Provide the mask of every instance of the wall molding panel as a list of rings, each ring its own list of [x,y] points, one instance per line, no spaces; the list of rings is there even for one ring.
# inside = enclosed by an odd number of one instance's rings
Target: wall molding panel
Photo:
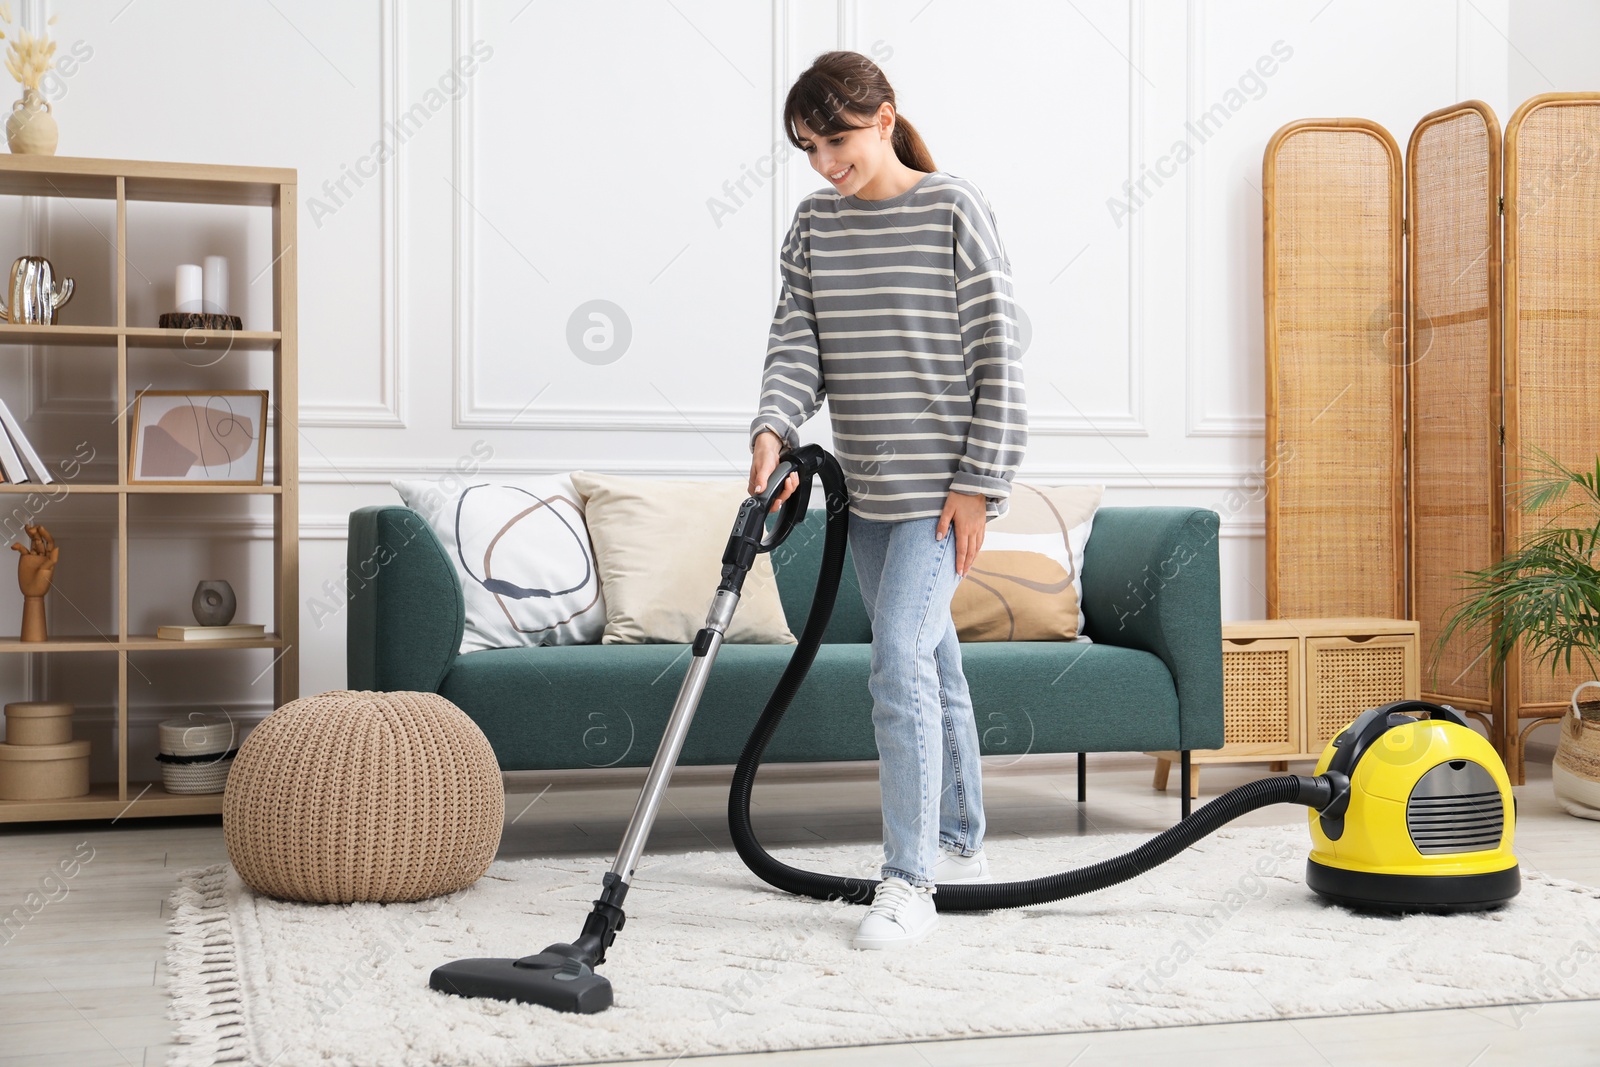
[[[306,399],[303,392],[299,416],[300,426],[366,428],[405,428],[404,403],[406,369],[404,319],[401,310],[401,284],[409,270],[404,224],[404,143],[396,143],[388,165],[381,167],[380,198],[380,246],[378,258],[381,301],[378,328],[379,355],[378,372],[379,396],[376,400],[341,402]],[[380,27],[379,130],[388,132],[397,115],[406,68],[408,35],[404,0],[382,0],[378,6]]]
[[[474,162],[476,103],[471,93],[454,100],[456,122],[452,156],[452,183],[464,194],[454,198],[452,210],[454,277],[452,360],[455,428],[717,433],[746,435],[754,408],[638,409],[599,405],[576,405],[531,411],[524,405],[482,403],[478,399],[474,277],[477,227],[469,200],[475,201]],[[1124,408],[1116,411],[1029,413],[1029,433],[1046,436],[1149,437],[1144,417],[1144,296],[1145,262],[1143,213],[1134,213],[1128,233],[1130,294]],[[773,100],[769,114],[776,116],[792,81],[808,58],[797,55],[793,0],[776,0],[772,14]],[[1142,77],[1130,66],[1128,77],[1129,179],[1137,176],[1145,126],[1145,92]],[[769,262],[775,263],[793,211],[791,168],[783,167],[772,184],[771,213],[772,250]],[[1140,67],[1145,50],[1145,0],[1128,0],[1128,47]],[[452,0],[452,32],[455,51],[473,38],[474,0]],[[856,41],[860,33],[857,0],[838,0],[836,28],[840,42]],[[773,141],[785,138],[774,118]],[[777,286],[774,276],[771,304],[776,304]],[[841,49],[859,46],[841,42]]]

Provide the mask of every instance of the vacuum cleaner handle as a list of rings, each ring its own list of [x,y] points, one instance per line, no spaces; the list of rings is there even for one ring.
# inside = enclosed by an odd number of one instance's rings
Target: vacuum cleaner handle
[[[795,491],[786,498],[778,513],[777,523],[773,530],[759,541],[758,552],[770,552],[784,541],[803,518],[808,506],[814,476],[822,470],[826,454],[819,444],[808,444],[795,449],[785,448],[780,454],[779,461],[762,492],[753,498],[758,502],[760,515],[765,516],[790,473],[799,475],[799,483]]]
[[[1334,739],[1335,752],[1324,774],[1335,784],[1335,796],[1329,804],[1321,809],[1321,820],[1324,831],[1330,839],[1337,840],[1342,836],[1344,815],[1350,803],[1350,780],[1361,757],[1389,729],[1410,720],[1405,712],[1426,711],[1430,718],[1452,722],[1465,728],[1468,724],[1465,715],[1456,708],[1417,699],[1403,699],[1378,706],[1365,711]]]

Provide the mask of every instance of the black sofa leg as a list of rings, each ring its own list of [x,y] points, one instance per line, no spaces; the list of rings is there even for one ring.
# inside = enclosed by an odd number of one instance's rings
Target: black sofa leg
[[[1181,759],[1180,785],[1181,789],[1181,817],[1186,820],[1191,814],[1191,764],[1190,751],[1185,750],[1180,753]]]
[[[1077,799],[1080,804],[1086,802],[1086,753],[1079,751],[1077,755]]]

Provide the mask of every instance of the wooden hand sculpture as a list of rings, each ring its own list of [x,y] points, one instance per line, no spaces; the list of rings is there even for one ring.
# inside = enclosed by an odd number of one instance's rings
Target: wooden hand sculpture
[[[59,551],[47,529],[41,525],[26,525],[25,530],[31,538],[31,548],[25,548],[19,541],[10,546],[19,553],[18,582],[24,597],[24,606],[20,640],[26,642],[42,642],[47,640],[47,633],[44,596],[50,589],[59,555]]]

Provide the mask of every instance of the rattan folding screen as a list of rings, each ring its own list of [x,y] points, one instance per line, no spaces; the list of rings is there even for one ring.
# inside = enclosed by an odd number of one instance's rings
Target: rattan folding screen
[[[1355,118],[1290,122],[1270,139],[1263,162],[1267,413],[1267,604],[1270,618],[1385,615],[1418,619],[1424,654],[1423,696],[1449,702],[1482,719],[1519,783],[1527,730],[1558,715],[1578,678],[1533,663],[1519,651],[1508,665],[1503,686],[1492,683],[1482,632],[1461,633],[1433,659],[1440,627],[1462,595],[1462,572],[1483,568],[1550,515],[1522,515],[1506,492],[1538,448],[1579,469],[1593,466],[1600,439],[1600,93],[1552,93],[1524,102],[1502,133],[1492,109],[1476,100],[1424,115],[1409,140],[1404,169],[1394,139],[1378,124]]]
[[[1509,481],[1542,450],[1570,468],[1591,470],[1600,447],[1600,93],[1538,95],[1521,105],[1508,122],[1505,141],[1505,460]],[[1528,733],[1538,722],[1558,720],[1575,686],[1593,674],[1551,670],[1528,655],[1517,655],[1507,664],[1506,683],[1508,742],[1520,783],[1522,749]],[[1505,509],[1506,544],[1519,545],[1523,532],[1542,526],[1556,509],[1530,515],[1513,506]]]
[[[1489,657],[1480,654],[1488,635],[1480,630],[1457,633],[1435,661],[1431,658],[1438,633],[1460,597],[1460,572],[1490,566],[1502,553],[1500,278],[1501,133],[1498,121],[1489,106],[1473,100],[1432,112],[1419,121],[1408,143],[1406,176],[1408,293],[1407,338],[1410,617],[1418,619],[1430,669],[1423,671],[1423,699],[1448,702],[1481,718],[1494,734],[1503,704],[1498,686],[1491,686]]]
[[[1403,294],[1401,157],[1393,138],[1379,125],[1358,118],[1298,121],[1278,130],[1267,147],[1263,171],[1268,465],[1266,483],[1267,606],[1269,618],[1356,616],[1405,618],[1402,422],[1403,408]]]

